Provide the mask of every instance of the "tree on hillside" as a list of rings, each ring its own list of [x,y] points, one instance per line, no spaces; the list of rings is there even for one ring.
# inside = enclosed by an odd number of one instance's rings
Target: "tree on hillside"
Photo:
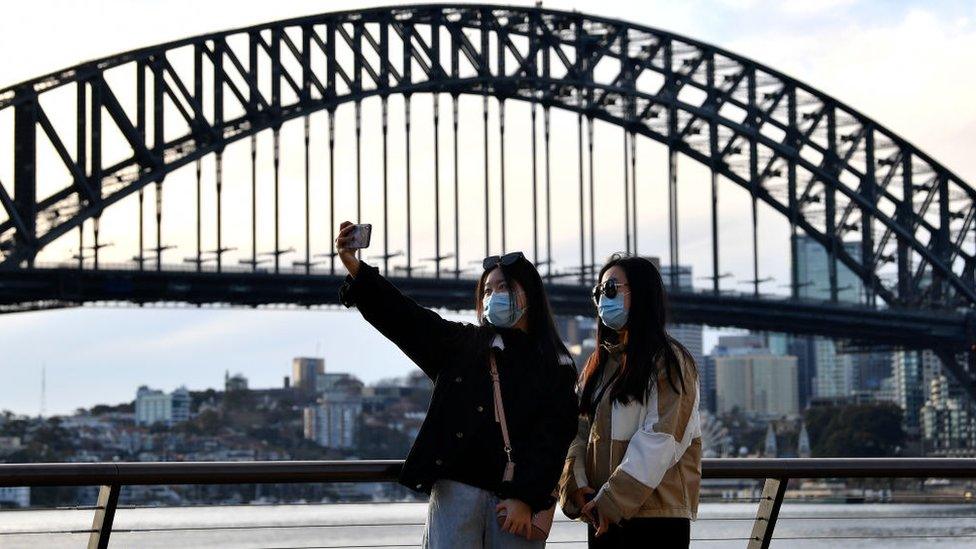
[[[888,457],[898,455],[905,444],[905,433],[902,427],[902,410],[894,404],[885,404],[815,407],[808,410],[805,419],[811,443],[813,457]]]

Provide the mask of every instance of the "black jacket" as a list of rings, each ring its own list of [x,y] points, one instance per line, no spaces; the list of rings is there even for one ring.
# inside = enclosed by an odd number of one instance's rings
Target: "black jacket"
[[[577,429],[578,406],[575,392],[576,372],[569,357],[558,365],[545,365],[541,352],[522,331],[448,321],[404,296],[372,266],[362,263],[356,278],[348,277],[340,290],[340,302],[348,307],[356,306],[366,320],[394,343],[434,381],[434,388],[427,414],[400,474],[399,482],[414,490],[428,493],[434,481],[443,478],[457,480],[494,492],[500,497],[521,499],[535,511],[546,508],[555,502],[551,495],[557,484],[568,449]],[[502,483],[501,479],[506,461],[499,426],[495,419],[487,353],[497,333],[503,338],[504,350],[496,351],[503,401],[513,449],[514,480]]]

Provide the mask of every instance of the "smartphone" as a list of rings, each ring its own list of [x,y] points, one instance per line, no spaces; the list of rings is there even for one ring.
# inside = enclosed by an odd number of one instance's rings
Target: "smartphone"
[[[354,240],[347,246],[350,248],[357,249],[366,248],[370,245],[371,231],[371,224],[355,224],[351,236]]]

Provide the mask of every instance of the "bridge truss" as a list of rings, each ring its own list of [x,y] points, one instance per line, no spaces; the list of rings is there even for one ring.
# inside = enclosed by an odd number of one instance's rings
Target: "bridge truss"
[[[241,262],[258,272],[266,260],[272,273],[282,274],[284,249],[279,236],[279,133],[284,122],[305,120],[305,251],[296,265],[313,275],[308,199],[309,115],[325,110],[329,118],[329,159],[335,154],[335,111],[344,103],[356,106],[356,212],[362,202],[361,103],[376,96],[382,102],[383,170],[383,269],[389,272],[388,209],[397,205],[387,198],[388,97],[398,94],[406,99],[407,180],[405,273],[412,276],[419,263],[412,250],[410,189],[411,97],[420,93],[451,102],[455,170],[443,183],[439,158],[435,158],[435,193],[454,191],[454,212],[442,212],[436,199],[433,277],[458,277],[462,271],[457,169],[458,101],[463,94],[483,97],[485,252],[495,234],[506,249],[505,105],[512,100],[531,103],[533,212],[546,211],[546,219],[532,219],[533,257],[554,279],[569,274],[582,285],[594,279],[597,262],[594,211],[593,124],[599,120],[622,128],[625,170],[622,183],[625,250],[638,250],[637,138],[648,138],[668,147],[669,266],[679,265],[677,158],[684,154],[711,170],[711,286],[716,299],[722,299],[717,189],[719,177],[735,183],[750,193],[752,232],[752,295],[760,303],[758,207],[763,204],[788,219],[791,235],[790,297],[799,301],[804,283],[797,269],[797,238],[806,234],[826,249],[829,289],[822,311],[842,309],[838,269],[849,269],[864,285],[863,306],[880,310],[920,310],[950,317],[964,334],[976,296],[976,191],[950,170],[886,128],[834,98],[770,68],[717,47],[657,29],[579,13],[485,5],[422,5],[322,14],[185,39],[88,62],[0,90],[0,115],[11,115],[14,147],[12,191],[0,180],[0,263],[7,305],[30,301],[11,281],[36,272],[35,257],[47,245],[89,222],[95,242],[79,242],[78,266],[86,270],[85,249],[91,250],[90,268],[99,270],[99,221],[104,210],[136,193],[140,202],[136,270],[164,270],[161,188],[171,172],[196,163],[199,190],[201,159],[213,154],[216,186],[216,247],[205,251],[198,242],[194,262],[197,270],[227,271],[222,215],[222,154],[232,142],[251,140],[252,188],[256,196],[257,133],[272,132],[274,150],[274,248],[262,258],[257,245],[257,198],[252,204],[252,255]],[[579,264],[570,270],[553,271],[550,202],[551,191],[579,194]],[[550,179],[550,110],[555,108],[576,114],[580,180],[554,188]],[[51,193],[39,192],[37,153],[40,140],[48,140],[72,177]],[[498,102],[501,166],[489,166],[489,97]],[[155,187],[156,244],[145,244],[142,202],[147,188]],[[66,117],[49,115],[47,98],[68,89],[75,106]],[[490,216],[489,171],[500,170],[500,219]],[[128,154],[116,162],[104,162],[107,135],[120,135]],[[976,395],[970,362],[952,359],[950,369]],[[969,350],[971,339],[938,349],[943,357]],[[453,241],[441,242],[441,224],[453,225]],[[671,287],[680,287],[678,268],[669,270]],[[334,200],[330,198],[329,226],[335,231]],[[329,171],[329,194],[335,197],[335,172]],[[435,107],[433,125],[439,127],[441,110]],[[329,257],[329,274],[335,274],[334,257]],[[132,74],[122,83],[112,74]],[[173,60],[188,55],[187,67]]]

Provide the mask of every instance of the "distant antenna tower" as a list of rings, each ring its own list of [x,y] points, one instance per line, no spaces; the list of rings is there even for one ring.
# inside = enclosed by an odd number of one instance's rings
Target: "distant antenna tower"
[[[41,393],[40,398],[40,418],[44,416],[46,412],[46,365],[42,365]]]

